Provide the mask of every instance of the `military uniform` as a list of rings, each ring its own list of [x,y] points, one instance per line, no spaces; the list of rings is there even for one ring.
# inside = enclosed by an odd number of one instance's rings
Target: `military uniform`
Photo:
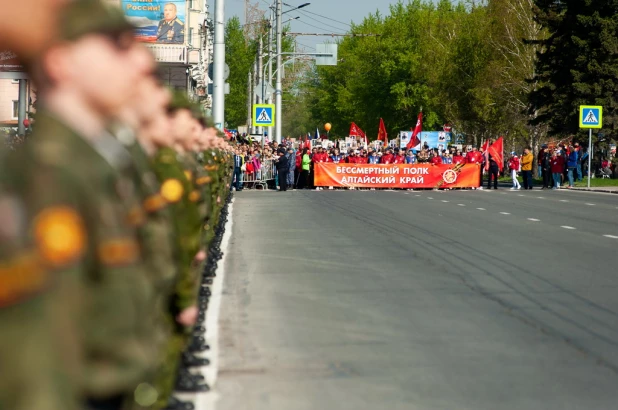
[[[157,43],[176,44],[184,44],[184,23],[177,18],[169,22],[165,20],[160,20],[157,31]]]

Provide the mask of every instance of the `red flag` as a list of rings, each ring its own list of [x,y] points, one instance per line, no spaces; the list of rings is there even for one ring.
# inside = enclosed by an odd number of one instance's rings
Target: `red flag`
[[[489,145],[489,139],[485,141],[482,145],[481,150],[485,153],[487,152]]]
[[[413,148],[420,144],[420,140],[418,136],[419,136],[422,131],[422,122],[423,116],[422,111],[421,111],[418,116],[417,122],[410,140],[407,145],[406,148],[408,150]]]
[[[385,148],[388,144],[387,132],[385,126],[384,122],[382,118],[380,118],[380,121],[378,135],[378,140],[383,141],[384,143]]]
[[[497,163],[501,172],[502,171],[504,164],[503,141],[503,137],[499,137],[488,149],[488,154],[492,156],[492,157]]]
[[[350,131],[349,134],[350,137],[354,136],[355,137],[360,137],[365,138],[365,133],[353,122],[351,125]]]

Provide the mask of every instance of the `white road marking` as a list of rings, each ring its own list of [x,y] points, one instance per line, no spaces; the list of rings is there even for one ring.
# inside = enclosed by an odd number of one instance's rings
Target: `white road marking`
[[[426,199],[430,200],[433,200],[433,197],[429,197]]]
[[[467,206],[464,204],[458,204],[458,206]]]
[[[511,215],[511,213],[505,212],[500,212],[500,214],[505,215]]]
[[[444,200],[442,200],[443,203],[447,203],[450,201]]]
[[[523,197],[526,195],[520,194],[518,194],[518,196]]]
[[[485,211],[487,209],[483,208],[477,208],[477,210]]]
[[[416,197],[420,197],[422,195],[415,195]]]
[[[595,206],[595,204],[591,203],[585,203],[585,205],[591,206]]]
[[[529,221],[538,222],[541,220],[533,218],[528,218]]]
[[[576,230],[576,228],[575,227],[567,226],[561,226],[561,228],[572,230]]]
[[[543,197],[536,197],[539,199],[546,199]]]
[[[605,237],[613,239],[618,239],[618,236],[612,235],[602,235]]]
[[[560,202],[569,202],[569,200],[560,200]]]

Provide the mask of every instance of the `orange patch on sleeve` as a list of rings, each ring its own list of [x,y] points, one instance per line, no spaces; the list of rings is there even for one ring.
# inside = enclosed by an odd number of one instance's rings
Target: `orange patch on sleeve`
[[[83,221],[80,215],[73,209],[69,207],[56,207],[43,210],[34,220],[34,234],[39,254],[44,262],[53,267],[57,267],[65,265],[74,261],[82,255],[85,249],[87,239]]]

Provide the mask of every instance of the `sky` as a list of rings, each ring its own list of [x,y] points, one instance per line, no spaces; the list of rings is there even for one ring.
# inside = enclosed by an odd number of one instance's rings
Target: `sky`
[[[378,10],[383,14],[389,14],[389,5],[397,0],[284,0],[290,7],[284,6],[284,11],[307,2],[312,4],[297,11],[289,12],[284,15],[284,21],[291,17],[301,16],[299,20],[294,20],[288,23],[291,27],[291,32],[314,33],[344,33],[348,31],[350,22],[361,23],[365,16]],[[225,0],[225,6],[226,20],[236,15],[240,18],[242,24],[244,24],[244,16],[245,0]],[[307,52],[314,52],[315,44],[331,39],[330,37],[299,36],[296,41],[300,46],[304,46]],[[251,3],[259,3],[261,9],[268,10],[268,6],[273,3],[273,0],[251,0]],[[212,14],[214,1],[210,0]]]

